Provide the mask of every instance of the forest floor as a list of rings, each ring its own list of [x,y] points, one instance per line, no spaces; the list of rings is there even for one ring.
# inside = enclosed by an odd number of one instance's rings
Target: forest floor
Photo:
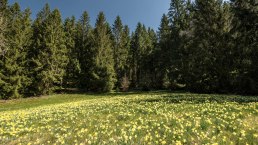
[[[88,94],[61,94],[16,100],[0,101],[0,144],[93,144],[196,144],[258,144],[258,96],[218,95],[182,93],[156,92],[130,92],[128,93]]]

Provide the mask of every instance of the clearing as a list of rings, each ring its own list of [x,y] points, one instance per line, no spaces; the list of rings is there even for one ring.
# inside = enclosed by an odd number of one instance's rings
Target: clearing
[[[0,144],[100,144],[196,144],[246,144],[258,144],[258,96],[214,95],[160,92],[138,93],[133,93],[90,94],[64,94],[54,95],[37,98],[33,98],[5,101],[0,101]]]

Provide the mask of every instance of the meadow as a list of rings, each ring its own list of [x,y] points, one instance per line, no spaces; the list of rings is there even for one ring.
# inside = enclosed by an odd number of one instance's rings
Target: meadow
[[[94,144],[134,144],[174,144],[178,145],[183,144],[223,144],[227,145],[234,144],[258,144],[258,96],[213,95],[182,93],[154,92],[148,93],[127,93],[95,94],[63,94],[34,98],[5,101],[0,102],[0,144],[8,145],[19,144],[75,144],[79,145]]]

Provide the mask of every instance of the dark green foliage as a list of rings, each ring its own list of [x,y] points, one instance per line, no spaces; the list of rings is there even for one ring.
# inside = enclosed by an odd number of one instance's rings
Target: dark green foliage
[[[117,79],[117,83],[116,87],[118,88],[122,87],[121,85],[123,84],[120,84],[129,78],[127,78],[128,70],[128,54],[130,47],[130,32],[128,26],[123,26],[121,19],[119,16],[117,16],[112,29],[114,39],[113,50],[114,56],[113,54],[114,60],[114,66],[116,73]]]
[[[93,49],[92,44],[93,37],[92,32],[93,31],[90,25],[90,19],[87,12],[85,11],[82,15],[76,27],[76,35],[75,46],[77,58],[79,62],[79,67],[78,67],[80,71],[79,76],[79,86],[82,90],[83,89],[89,90],[90,88],[91,83],[91,79],[93,76],[93,66],[94,66],[93,62],[94,58],[93,53],[94,53]]]
[[[187,70],[187,86],[190,90],[200,92],[204,92],[209,93],[222,91],[226,86],[230,88],[230,82],[227,81],[230,80],[231,64],[232,62],[230,58],[231,56],[231,50],[228,45],[229,37],[228,39],[228,34],[231,28],[230,25],[231,22],[230,19],[229,9],[222,4],[224,3],[220,0],[213,0],[209,1],[201,0],[197,0],[194,5],[193,24],[193,34],[192,41],[190,45],[188,50],[192,53],[190,59],[189,66]]]
[[[13,98],[18,98],[22,96],[27,92],[26,88],[29,84],[29,80],[27,76],[27,72],[26,68],[28,61],[27,55],[28,51],[31,41],[31,28],[30,11],[31,10],[27,9],[23,12],[20,11],[20,6],[16,3],[6,11],[7,21],[7,29],[5,34],[6,40],[8,47],[4,48],[2,52],[0,63],[0,69],[1,67],[0,74],[0,97],[4,99]]]
[[[5,14],[6,9],[7,11],[7,7],[8,1],[7,0],[1,0],[0,3],[0,8],[1,16],[2,18]]]
[[[0,12],[0,56],[3,56],[4,52],[5,51],[7,46],[6,45],[6,40],[5,36],[6,30],[6,19],[4,15],[5,15],[6,7],[7,6],[3,6],[5,5],[1,3]],[[5,1],[0,1],[3,2]]]
[[[150,90],[155,89],[186,89],[194,92],[207,93],[227,93],[258,94],[258,43],[258,4],[257,0],[232,0],[228,2],[221,0],[171,0],[170,8],[168,14],[162,16],[160,27],[157,34],[152,28],[146,28],[144,24],[138,23],[135,31],[131,34],[128,26],[123,24],[118,15],[112,27],[107,22],[103,12],[99,13],[94,29],[91,27],[88,13],[84,12],[78,22],[74,17],[65,19],[63,24],[59,10],[51,11],[48,4],[40,11],[32,25],[29,8],[22,12],[18,4],[8,6],[7,0],[0,0],[0,98],[4,99],[24,97],[31,95],[40,95],[49,94],[64,87],[69,88],[78,88],[84,91],[101,92],[108,92],[114,89],[125,91],[132,89]]]
[[[233,26],[234,30],[233,29],[234,59],[234,71],[236,79],[234,83],[237,92],[247,94],[258,94],[258,75],[257,77],[258,69],[258,65],[257,67],[258,59],[258,4],[258,0],[232,0],[232,7],[234,14]]]
[[[139,87],[140,73],[140,69],[139,71],[140,65],[140,59],[141,53],[140,53],[143,48],[143,25],[140,23],[138,23],[135,31],[132,36],[131,47],[130,51],[131,59],[131,66],[130,66],[132,70],[132,80],[131,87],[135,88]]]
[[[3,77],[5,77],[4,74],[4,68],[3,70],[4,62],[5,54],[8,48],[7,43],[6,45],[6,40],[5,36],[6,32],[6,21],[5,14],[6,8],[3,4],[2,2],[4,1],[1,1],[0,14],[0,90],[1,88],[0,95],[0,99],[4,99],[9,97],[4,93],[6,92],[2,91],[5,84],[5,81],[3,81]]]
[[[92,77],[90,81],[91,85],[91,86],[90,90],[97,91],[102,91],[107,92],[112,90],[116,81],[115,75],[114,64],[113,54],[111,36],[110,28],[106,20],[103,12],[100,12],[96,21],[94,32],[93,47],[94,50],[92,55],[93,57],[93,66]]]
[[[170,85],[173,89],[175,85],[185,83],[184,74],[188,71],[184,69],[185,65],[187,65],[188,58],[188,54],[191,53],[188,49],[187,51],[188,44],[190,40],[189,37],[191,37],[191,28],[192,26],[190,24],[192,20],[191,19],[192,13],[190,12],[191,4],[189,0],[172,0],[171,3],[169,11],[169,18],[170,24],[171,30],[170,28],[169,42],[166,42],[169,44],[169,48],[167,52],[169,56],[165,62],[167,62],[166,66],[168,69],[168,77],[170,84]]]
[[[155,72],[153,66],[154,68],[154,61],[155,61],[153,57],[154,54],[157,41],[157,37],[155,31],[149,28],[148,31],[145,26],[140,23],[138,23],[137,27],[132,37],[130,55],[131,55],[131,59],[132,79],[131,87],[138,88],[143,88],[146,90],[148,90],[153,87],[153,83]]]
[[[145,39],[145,44],[147,47],[143,56],[142,60],[142,71],[143,75],[141,76],[142,80],[140,85],[143,87],[150,89],[157,88],[156,83],[159,80],[156,78],[158,71],[156,71],[157,64],[156,66],[157,57],[156,59],[157,44],[157,40],[158,42],[157,36],[154,30],[150,28],[148,28],[148,29],[145,36],[144,36],[146,40]]]
[[[122,42],[123,42],[122,47],[125,51],[124,52],[124,65],[122,70],[123,70],[124,75],[121,81],[121,77],[119,80],[116,81],[120,81],[121,86],[122,90],[127,91],[129,89],[130,83],[129,79],[130,75],[130,55],[129,51],[130,53],[131,41],[131,36],[129,28],[126,24],[123,29],[123,33]]]
[[[68,62],[64,79],[66,87],[77,87],[80,76],[81,69],[78,57],[79,52],[78,51],[76,48],[76,37],[77,31],[76,26],[75,17],[71,17],[73,18],[67,18],[64,23],[65,39],[65,43],[67,50]]]
[[[34,42],[34,46],[32,51],[34,52],[32,61],[34,68],[34,79],[33,86],[35,87],[34,94],[42,95],[43,94],[47,94],[51,93],[58,88],[62,87],[63,79],[64,74],[65,76],[65,71],[67,63],[67,50],[65,44],[65,35],[62,24],[60,12],[57,9],[51,12],[47,4],[44,9],[39,13],[33,27],[34,29],[34,34],[33,38],[35,38]]]
[[[170,51],[170,37],[171,31],[169,23],[169,19],[168,19],[167,15],[163,14],[160,25],[158,35],[159,42],[158,47],[158,49],[156,53],[156,57],[155,58],[157,59],[156,63],[157,67],[156,68],[158,72],[156,77],[158,79],[156,83],[157,84],[157,88],[161,89],[163,88],[167,88],[166,82],[168,82],[168,80],[166,77],[168,73],[169,64],[170,56],[168,55]]]

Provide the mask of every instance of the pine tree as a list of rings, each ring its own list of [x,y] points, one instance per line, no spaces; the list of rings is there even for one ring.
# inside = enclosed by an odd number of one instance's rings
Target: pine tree
[[[122,81],[120,78],[120,84],[123,91],[128,91],[130,84],[129,78],[130,76],[130,55],[131,39],[130,30],[128,26],[126,24],[123,29],[123,33],[122,42],[123,42],[122,46],[125,51],[125,53],[124,53],[126,57],[124,60],[124,66],[123,64],[124,73],[123,71],[124,75],[122,78]]]
[[[78,52],[75,46],[76,46],[76,26],[75,17],[71,17],[73,18],[67,18],[64,23],[65,39],[65,43],[67,50],[68,62],[65,75],[65,81],[66,87],[76,87],[78,84],[79,76],[81,71],[78,56]]]
[[[79,65],[78,70],[80,70],[79,73],[79,80],[78,84],[81,89],[89,90],[91,86],[91,80],[93,77],[93,70],[94,62],[93,64],[94,59],[93,52],[94,54],[92,43],[93,38],[92,33],[92,29],[90,25],[90,19],[87,12],[85,11],[82,15],[79,21],[76,26],[76,37],[75,46],[77,58],[79,62]]]
[[[168,80],[166,80],[166,77],[168,72],[170,56],[168,54],[170,50],[170,36],[171,32],[169,22],[167,15],[163,14],[160,25],[158,35],[158,43],[159,48],[156,53],[157,57],[156,55],[157,60],[156,63],[156,68],[158,72],[157,75],[157,79],[158,79],[156,83],[157,83],[159,89],[161,89],[168,86],[165,85],[166,82],[168,82]]]
[[[5,24],[4,19],[2,14],[0,12],[0,27],[1,25],[0,30],[0,54],[3,55],[4,51],[6,48],[6,41],[4,36],[5,26],[6,28]]]
[[[3,56],[7,46],[6,45],[5,30],[6,32],[6,19],[5,17],[6,5],[4,0],[2,0],[0,4],[0,56]]]
[[[187,59],[186,55],[187,53],[185,49],[188,41],[190,41],[186,39],[189,37],[191,31],[190,30],[191,14],[189,10],[190,5],[191,7],[191,2],[188,0],[172,0],[170,6],[169,13],[168,13],[170,24],[170,34],[168,37],[170,38],[170,42],[168,42],[168,43],[170,47],[168,52],[167,53],[168,57],[164,57],[167,58],[167,62],[168,72],[168,76],[170,83],[171,87],[174,89],[175,85],[185,83],[182,77],[184,75],[185,71],[183,68]]]
[[[1,3],[5,1],[1,1],[0,10],[0,89],[3,90],[4,90],[4,88],[5,84],[6,84],[4,80],[1,79],[6,76],[3,74],[5,73],[3,69],[4,64],[4,60],[6,52],[8,49],[6,42],[5,33],[6,35],[6,19],[5,15],[6,9],[6,5],[7,4]],[[6,99],[10,96],[8,96],[3,92],[1,90],[0,95],[0,99]]]
[[[26,8],[25,12],[20,12],[20,6],[16,3],[8,9],[7,15],[8,25],[6,33],[6,37],[8,44],[8,48],[5,52],[2,58],[1,64],[0,80],[1,78],[0,84],[1,92],[0,96],[5,99],[12,98],[18,98],[24,95],[26,90],[29,83],[26,67],[27,63],[27,54],[30,43],[31,37],[30,10]]]
[[[100,12],[96,21],[94,32],[94,40],[93,44],[94,52],[93,57],[94,55],[94,63],[92,83],[92,89],[98,91],[102,91],[106,92],[112,90],[116,81],[115,77],[114,63],[112,47],[112,43],[110,34],[111,34],[109,25],[107,23],[103,12]]]
[[[142,64],[141,69],[142,67],[142,72],[141,79],[142,77],[141,83],[142,81],[142,87],[143,87],[148,90],[151,89],[156,88],[156,80],[157,82],[156,76],[158,72],[155,68],[156,68],[156,64],[157,60],[156,56],[157,48],[157,43],[158,39],[156,33],[153,29],[149,28],[148,29],[145,33],[145,37],[144,35],[145,41],[144,39],[145,44],[144,45],[146,46],[145,51],[143,54],[142,60]]]
[[[8,0],[1,0],[0,3],[0,11],[2,16],[6,16],[5,15],[7,8]]]
[[[32,82],[29,88],[29,93],[32,95],[39,95],[43,92],[40,92],[38,81],[39,83],[40,79],[38,76],[38,72],[42,70],[43,70],[43,68],[39,66],[44,64],[39,64],[41,63],[37,61],[40,59],[39,56],[41,52],[44,48],[43,44],[43,40],[44,38],[42,34],[44,33],[43,26],[44,23],[49,16],[51,12],[50,8],[48,4],[46,4],[42,10],[37,14],[37,16],[32,25],[32,41],[29,52],[28,53],[28,57],[30,58],[28,67],[29,69],[29,79],[30,77]]]
[[[121,77],[121,71],[120,73],[122,66],[123,68],[123,61],[121,61],[121,57],[123,59],[121,56],[121,53],[123,56],[122,39],[123,26],[120,16],[117,16],[115,22],[114,22],[112,30],[114,38],[113,50],[114,56],[113,54],[114,60],[114,66],[116,73],[117,79],[118,81]],[[118,84],[115,86],[118,87]]]
[[[39,13],[34,25],[35,44],[34,47],[34,58],[33,58],[35,77],[34,83],[35,89],[35,94],[40,95],[52,93],[57,87],[61,87],[63,82],[63,77],[65,73],[65,69],[67,64],[67,50],[65,44],[64,36],[65,34],[63,30],[62,22],[60,13],[57,9],[51,12],[47,3],[43,10]]]
[[[32,22],[30,17],[31,13],[30,9],[25,9],[21,16],[20,22],[19,23],[21,24],[14,25],[15,33],[16,33],[15,36],[10,38],[10,39],[17,38],[17,40],[13,43],[15,47],[19,48],[20,50],[20,57],[17,61],[21,68],[20,72],[21,80],[21,87],[20,91],[19,91],[22,96],[26,96],[30,95],[28,90],[30,85],[32,81],[30,77],[29,79],[29,60],[31,59],[28,55],[32,41],[32,31],[31,22]]]
[[[257,65],[258,61],[257,55],[258,55],[258,28],[258,4],[257,0],[232,0],[232,6],[234,14],[234,18],[233,22],[234,26],[233,34],[234,40],[233,42],[235,51],[234,53],[235,59],[234,63],[235,69],[234,73],[236,77],[236,81],[234,82],[236,90],[235,91],[246,94],[253,94],[258,93],[258,75],[257,77],[258,69]]]
[[[131,59],[131,74],[132,72],[131,81],[131,86],[132,88],[136,88],[139,87],[139,67],[140,61],[139,63],[140,57],[140,51],[142,47],[143,43],[143,37],[142,35],[143,27],[141,23],[138,23],[135,31],[132,35],[131,47],[130,51]]]
[[[231,19],[226,19],[228,15],[229,11],[224,9],[223,1],[219,0],[212,0],[208,1],[204,0],[197,0],[194,6],[193,27],[193,40],[191,44],[191,52],[192,52],[188,69],[189,73],[187,79],[188,80],[187,85],[190,89],[194,91],[211,93],[214,92],[219,92],[220,88],[223,83],[227,83],[229,71],[227,67],[231,68],[230,67],[227,60],[227,57],[230,57],[230,49],[227,49],[227,35],[230,30],[230,26],[228,22]],[[225,70],[227,72],[221,72]]]
[[[117,17],[112,28],[113,31],[114,41],[113,51],[114,55],[114,61],[116,74],[118,82],[119,83],[115,86],[119,88],[121,84],[120,84],[124,77],[126,77],[126,66],[128,58],[129,45],[130,43],[129,28],[123,26],[121,19],[118,15]]]
[[[157,40],[155,32],[149,28],[147,30],[145,26],[140,23],[138,23],[135,31],[132,36],[131,47],[130,51],[131,67],[131,82],[132,80],[131,87],[134,88],[141,88],[145,90],[150,88],[153,85],[151,83],[153,79],[152,72],[150,74],[150,72],[153,68],[153,54]]]

